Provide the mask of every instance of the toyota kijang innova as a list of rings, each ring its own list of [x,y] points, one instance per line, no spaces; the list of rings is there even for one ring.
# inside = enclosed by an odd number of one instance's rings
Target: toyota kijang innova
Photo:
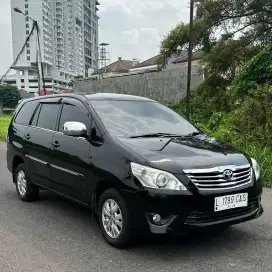
[[[261,203],[262,186],[260,180],[260,169],[257,162],[246,154],[230,145],[217,140],[202,132],[185,119],[167,107],[155,101],[138,96],[110,94],[93,94],[91,95],[62,95],[46,96],[24,100],[18,105],[8,130],[7,139],[7,164],[13,178],[19,198],[24,201],[33,201],[38,197],[40,189],[46,189],[93,209],[98,216],[103,235],[107,242],[116,247],[125,247],[136,234],[147,231],[158,234],[180,231],[186,227],[227,226],[257,218],[264,212]]]

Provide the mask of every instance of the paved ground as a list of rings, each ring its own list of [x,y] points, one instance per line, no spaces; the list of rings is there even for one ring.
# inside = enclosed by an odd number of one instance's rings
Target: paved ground
[[[6,169],[5,152],[0,143],[0,271],[7,272],[14,271],[18,272],[73,271],[87,272],[94,271],[123,271],[127,272],[134,271],[180,271],[184,272],[205,271],[236,271],[272,271],[272,190],[265,190],[263,201],[265,212],[263,216],[258,220],[236,226],[222,234],[214,236],[210,233],[204,235],[199,233],[185,238],[152,238],[148,241],[141,242],[138,246],[124,250],[117,250],[107,245],[102,238],[97,223],[92,221],[91,215],[88,210],[60,198],[48,192],[42,192],[40,201],[33,203],[22,203],[17,197],[10,175]]]

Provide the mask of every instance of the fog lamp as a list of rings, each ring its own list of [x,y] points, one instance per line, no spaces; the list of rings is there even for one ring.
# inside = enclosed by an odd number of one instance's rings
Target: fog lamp
[[[153,222],[155,223],[159,223],[161,220],[161,216],[158,214],[154,214],[152,218]]]

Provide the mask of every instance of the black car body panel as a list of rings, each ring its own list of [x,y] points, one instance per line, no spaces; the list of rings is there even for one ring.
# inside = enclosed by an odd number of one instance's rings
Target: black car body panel
[[[185,135],[174,137],[145,137],[141,138],[117,137],[109,132],[99,114],[92,105],[92,101],[141,101],[149,103],[149,99],[131,96],[107,94],[96,94],[87,96],[67,95],[50,96],[28,99],[20,103],[9,127],[7,141],[7,161],[8,169],[13,173],[18,162],[24,162],[28,168],[28,174],[32,182],[42,187],[53,191],[89,207],[97,208],[97,201],[103,190],[111,187],[116,188],[124,195],[138,220],[139,227],[148,226],[152,232],[162,233],[172,230],[178,230],[187,225],[196,226],[203,226],[226,223],[231,224],[245,221],[259,217],[262,213],[261,199],[262,187],[260,181],[256,181],[254,173],[252,173],[252,182],[244,186],[228,190],[204,191],[200,190],[184,171],[188,169],[202,169],[233,165],[239,166],[246,165],[252,169],[251,159],[241,151],[229,145],[210,137],[203,133],[195,136]],[[130,162],[133,162],[171,173],[186,186],[187,191],[147,188],[133,175]],[[61,119],[64,114],[64,106],[75,107],[82,112],[88,131],[87,137],[74,137],[65,135],[61,130]],[[249,207],[232,209],[216,213],[214,209],[214,197],[247,192]],[[42,107],[51,103],[59,107],[55,119],[55,127],[51,129],[42,128],[38,126]],[[34,109],[26,125],[16,123],[16,117],[25,103],[33,101],[37,104],[32,104]],[[148,215],[155,213],[171,218],[163,225],[154,225]],[[93,136],[93,130],[97,131],[95,138]]]
[[[129,139],[125,138],[119,139],[124,145],[133,149],[148,162],[153,167],[174,173],[182,173],[182,169],[205,168],[211,168],[220,165],[231,165],[229,164],[241,165],[250,163],[249,159],[240,151],[233,147],[208,136],[204,134],[191,137],[165,138],[147,138]]]

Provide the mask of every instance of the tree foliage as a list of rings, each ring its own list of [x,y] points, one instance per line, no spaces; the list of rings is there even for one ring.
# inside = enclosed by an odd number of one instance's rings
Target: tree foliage
[[[1,103],[2,107],[13,108],[17,105],[18,102],[21,98],[16,87],[15,86],[7,85],[0,85],[0,105]]]
[[[232,90],[236,92],[237,94],[242,95],[248,94],[249,90],[254,88],[259,85],[268,84],[272,84],[272,45],[268,46],[249,61],[245,66],[235,78],[233,82]]]
[[[215,32],[215,31],[220,30],[222,34],[229,38],[238,33],[243,36],[250,37],[249,42],[251,43],[268,44],[272,42],[272,35],[271,31],[272,27],[272,3],[268,0],[196,0],[196,19],[201,21]]]
[[[209,80],[215,77],[222,77],[222,81],[231,82],[235,76],[237,71],[261,49],[268,44],[272,43],[272,2],[267,0],[195,0],[196,14],[194,19],[193,38],[193,49],[203,49],[203,54],[202,61],[206,68]],[[166,58],[182,50],[188,49],[189,24],[180,23],[174,28],[169,33],[161,42],[161,55]]]
[[[162,40],[161,45],[161,52],[164,56],[169,57],[174,54],[182,50],[186,50],[189,44],[189,24],[180,23],[170,31],[168,35]],[[201,21],[198,20],[194,22],[193,33],[193,43],[194,49],[210,49],[212,44],[213,44],[213,40],[211,36],[210,30],[203,25]]]
[[[210,51],[203,55],[202,60],[206,67],[206,71],[210,74],[214,74],[223,76],[230,79],[234,78],[236,71],[246,63],[250,59],[258,53],[259,48],[255,46],[247,46],[248,41],[248,37],[242,37],[239,39],[221,39],[212,47]]]

